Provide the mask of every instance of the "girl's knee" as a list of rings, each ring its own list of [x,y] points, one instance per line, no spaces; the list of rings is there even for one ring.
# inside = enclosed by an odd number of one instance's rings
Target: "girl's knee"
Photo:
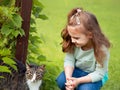
[[[58,86],[61,90],[65,90],[65,82],[62,81],[64,80],[57,79],[56,81]]]
[[[66,79],[63,71],[57,78],[56,81],[58,86],[61,90],[65,90],[65,85]]]
[[[77,90],[100,90],[101,86],[102,87],[101,83],[88,83],[84,84],[78,85]]]

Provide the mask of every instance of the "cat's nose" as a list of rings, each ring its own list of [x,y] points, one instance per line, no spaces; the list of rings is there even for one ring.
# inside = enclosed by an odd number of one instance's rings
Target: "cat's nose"
[[[31,80],[33,83],[36,79],[36,73],[35,73],[32,78]]]

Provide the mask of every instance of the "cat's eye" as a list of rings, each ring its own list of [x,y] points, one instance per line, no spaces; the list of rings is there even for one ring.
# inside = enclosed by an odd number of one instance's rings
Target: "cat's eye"
[[[26,72],[26,74],[30,74],[30,72]]]
[[[41,73],[38,71],[35,73],[38,75]]]
[[[32,72],[30,70],[26,72],[26,74],[30,74],[31,76]]]

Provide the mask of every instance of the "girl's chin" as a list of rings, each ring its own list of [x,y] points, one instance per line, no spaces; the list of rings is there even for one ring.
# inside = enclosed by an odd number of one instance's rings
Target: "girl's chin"
[[[75,46],[79,48],[80,47],[82,46],[78,44],[75,44]]]

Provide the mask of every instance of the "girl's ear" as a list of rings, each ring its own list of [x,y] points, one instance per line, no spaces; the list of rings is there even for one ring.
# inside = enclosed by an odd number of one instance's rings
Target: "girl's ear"
[[[29,63],[26,63],[26,69],[29,70],[30,68],[31,67],[27,64]]]

